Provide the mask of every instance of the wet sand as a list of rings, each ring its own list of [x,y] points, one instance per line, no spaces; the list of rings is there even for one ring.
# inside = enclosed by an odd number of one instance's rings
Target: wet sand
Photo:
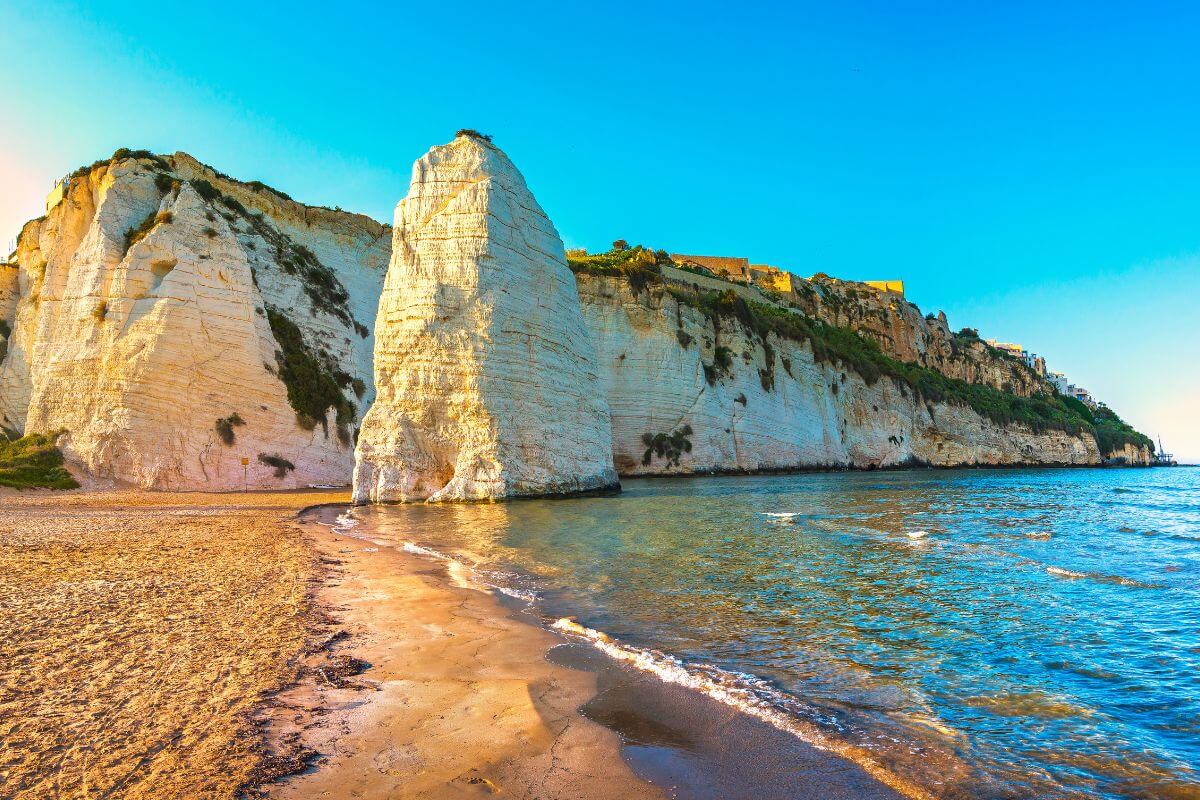
[[[663,684],[548,630],[517,604],[471,586],[469,577],[421,556],[335,533],[326,526],[295,519],[302,507],[346,501],[345,492],[226,493],[0,493],[0,796],[7,798],[280,798],[465,798],[497,795],[526,798],[894,798],[898,796],[850,762],[803,743],[697,693]]]
[[[549,663],[544,653],[562,641],[554,634],[513,618],[493,596],[461,585],[442,567],[410,553],[335,534],[315,522],[308,529],[330,571],[319,595],[339,629],[351,634],[333,648],[371,665],[351,680],[355,684],[341,689],[316,676],[280,696],[270,729],[279,737],[300,730],[302,743],[322,755],[314,769],[268,787],[270,797],[291,800],[306,798],[469,798],[495,795],[529,798],[658,798],[666,795],[637,777],[622,759],[618,735],[581,715],[578,709],[595,695],[595,677],[591,673]]]
[[[314,521],[308,525],[322,557],[333,568],[319,593],[337,627],[351,634],[334,648],[371,664],[356,679],[357,687],[335,688],[317,678],[284,693],[274,730],[283,737],[299,730],[303,745],[323,754],[318,768],[271,786],[269,796],[283,800],[319,798],[450,798],[500,795],[525,798],[672,798],[706,800],[798,798],[892,800],[902,797],[854,764],[695,691],[667,684],[547,629],[518,601],[483,590],[460,565],[434,560],[385,543],[337,533]],[[305,518],[331,520],[337,511],[328,509]]]

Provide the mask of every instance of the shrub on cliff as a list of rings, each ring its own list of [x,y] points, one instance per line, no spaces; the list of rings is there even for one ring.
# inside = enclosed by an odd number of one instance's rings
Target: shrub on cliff
[[[246,425],[244,421],[237,412],[233,412],[230,416],[216,420],[214,427],[219,438],[227,446],[232,446],[236,438],[233,428]]]
[[[206,201],[211,202],[222,196],[220,191],[210,182],[206,180],[196,178],[189,181],[194,190]]]
[[[285,477],[288,471],[292,471],[296,468],[293,463],[276,454],[266,454],[260,453],[257,458],[259,462],[274,468],[274,476],[281,479]]]
[[[1103,435],[1106,444],[1124,442],[1124,437],[1141,436],[1123,424],[1110,423],[1104,433],[1093,427],[1091,420],[1061,397],[1045,395],[1023,397],[1000,391],[991,387],[950,378],[932,369],[894,359],[883,353],[877,343],[848,328],[830,325],[798,312],[762,303],[747,302],[734,292],[696,292],[673,287],[669,290],[676,299],[704,311],[718,333],[723,324],[739,323],[766,345],[769,334],[809,345],[817,363],[837,363],[855,372],[869,385],[887,376],[904,392],[910,391],[927,402],[964,405],[997,424],[1020,423],[1037,432],[1055,429],[1077,435],[1096,432],[1098,441]],[[705,377],[711,385],[721,377],[720,364],[704,365]],[[765,391],[774,384],[773,378],[760,374]],[[774,356],[769,356],[765,372],[773,368]]]
[[[32,434],[10,441],[0,435],[0,486],[22,489],[36,488],[65,489],[77,488],[79,484],[63,466],[63,454],[54,444],[61,431],[49,434]]]
[[[124,242],[124,253],[127,253],[132,246],[144,238],[159,224],[168,224],[173,222],[173,214],[169,211],[153,211],[136,227],[126,231]]]
[[[268,321],[280,349],[276,354],[279,376],[286,386],[289,403],[297,414],[298,423],[324,423],[329,408],[335,409],[337,424],[347,424],[355,420],[355,407],[343,394],[342,387],[353,384],[350,376],[335,367],[324,354],[315,353],[308,347],[298,326],[276,309],[267,307]]]
[[[690,438],[693,434],[693,430],[690,425],[686,424],[670,433],[643,434],[642,439],[643,443],[646,447],[641,464],[646,466],[650,465],[654,457],[665,458],[668,466],[679,466],[681,455],[692,451],[692,445]]]
[[[1155,449],[1153,441],[1148,437],[1136,431],[1114,412],[1105,406],[1099,406],[1093,413],[1096,439],[1101,455],[1107,457],[1127,445],[1137,448],[1145,448],[1152,454]]]
[[[456,131],[455,138],[462,136],[465,136],[481,140],[491,144],[493,136],[481,133],[477,130],[464,128]]]

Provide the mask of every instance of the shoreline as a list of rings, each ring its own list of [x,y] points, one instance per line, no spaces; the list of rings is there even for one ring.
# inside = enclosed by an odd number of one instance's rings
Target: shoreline
[[[621,757],[619,737],[577,711],[597,693],[593,675],[550,662],[543,655],[560,642],[552,633],[515,618],[496,597],[472,588],[463,577],[415,554],[338,533],[319,523],[307,522],[303,531],[326,571],[317,589],[318,612],[330,620],[333,659],[361,664],[362,669],[341,683],[323,679],[316,670],[274,697],[260,720],[275,752],[304,752],[311,768],[260,786],[261,796],[285,800],[326,797],[478,797],[497,793],[536,798],[666,798],[669,794],[637,777]]]
[[[548,627],[523,601],[472,581],[471,568],[420,546],[397,545],[342,531],[314,519],[351,506],[333,506],[301,515],[324,561],[336,555],[338,575],[325,581],[321,590],[340,627],[353,632],[338,648],[373,665],[360,678],[381,682],[385,689],[357,696],[311,683],[283,693],[282,703],[302,710],[309,720],[303,746],[328,755],[313,769],[264,788],[268,797],[295,800],[328,796],[333,787],[364,796],[458,796],[466,774],[490,790],[531,797],[799,798],[893,798],[929,796],[910,784],[903,793],[885,784],[902,785],[902,781],[810,742],[786,725],[611,657],[582,639]],[[525,683],[538,682],[548,670],[552,683],[571,685],[568,700],[543,717],[541,725],[583,728],[588,733],[588,752],[568,771],[588,775],[587,787],[574,782],[566,792],[533,783],[531,772],[543,757],[534,737],[526,735],[522,753],[497,759],[485,750],[472,756],[492,765],[467,769],[460,758],[429,752],[428,743],[412,739],[410,725],[429,685],[480,680],[496,668],[488,658],[463,664],[441,653],[440,668],[430,671],[429,653],[405,640],[403,628],[427,623],[422,615],[444,613],[448,604],[465,611],[437,629],[473,642],[478,624],[493,630],[507,663],[521,665],[516,675]],[[406,758],[423,765],[420,772],[399,783],[379,762],[391,763],[398,743]],[[394,683],[408,684],[414,661],[424,682],[405,708],[388,691]],[[452,703],[436,709],[438,719],[459,719],[464,709]],[[416,614],[419,619],[396,622],[395,613]],[[479,744],[468,737],[463,740],[468,751]],[[592,775],[604,775],[604,785],[593,784]],[[400,641],[386,641],[399,630]]]

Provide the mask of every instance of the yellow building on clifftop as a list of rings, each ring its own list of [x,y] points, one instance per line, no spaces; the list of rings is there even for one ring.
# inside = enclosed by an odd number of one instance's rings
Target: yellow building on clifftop
[[[904,282],[901,280],[884,280],[882,281],[864,281],[865,284],[882,292],[892,292],[904,296]]]

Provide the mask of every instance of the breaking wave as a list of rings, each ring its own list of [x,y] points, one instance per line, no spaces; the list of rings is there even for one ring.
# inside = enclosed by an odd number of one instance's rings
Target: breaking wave
[[[563,634],[581,639],[611,658],[636,669],[653,675],[662,681],[700,692],[717,701],[756,718],[813,746],[853,760],[876,779],[911,798],[933,798],[928,792],[883,768],[865,749],[836,740],[822,732],[815,724],[808,723],[785,710],[799,705],[796,699],[773,688],[765,681],[752,675],[731,672],[708,664],[686,664],[676,657],[656,650],[635,647],[623,644],[602,632],[582,625],[564,616],[550,626]],[[825,715],[819,721],[837,728],[841,727],[836,719]],[[812,710],[804,708],[804,713],[812,715]]]

